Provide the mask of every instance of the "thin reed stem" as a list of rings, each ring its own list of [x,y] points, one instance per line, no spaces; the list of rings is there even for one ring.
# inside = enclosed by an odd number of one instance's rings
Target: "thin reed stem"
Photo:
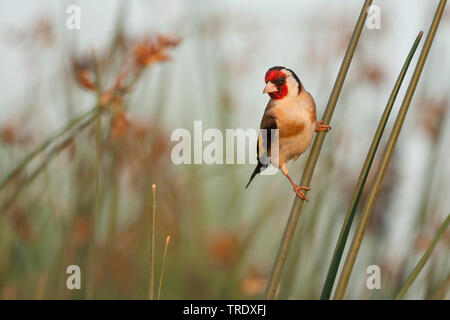
[[[58,154],[63,150],[70,145],[73,140],[81,131],[92,123],[97,117],[100,113],[98,108],[94,114],[88,120],[83,123],[78,127],[65,139],[61,142],[54,146],[48,153],[46,157],[36,169],[25,180],[9,199],[0,207],[0,214],[5,213],[11,206],[15,201],[22,191],[29,185],[30,185],[39,174],[44,171],[44,170],[49,163],[52,158]]]
[[[340,233],[330,265],[320,299],[323,300],[328,300],[330,297],[339,267],[342,256],[351,226],[370,170],[376,153],[382,136],[394,104],[402,83],[415,52],[423,34],[422,30],[418,35],[406,59],[391,93],[384,111],[379,123],[367,155],[356,186],[355,187],[351,204],[348,210],[343,224]]]
[[[45,272],[41,272],[38,278],[35,291],[35,295],[34,299],[37,300],[43,300],[45,296],[46,288],[47,290],[48,274]]]
[[[154,299],[154,274],[155,242],[155,225],[156,207],[157,203],[156,202],[156,186],[154,183],[152,186],[152,206],[151,227],[151,269],[150,276],[149,295],[149,299],[152,300]]]
[[[426,166],[425,175],[423,179],[423,190],[422,197],[420,203],[418,216],[416,218],[417,233],[420,234],[423,232],[423,227],[427,219],[427,213],[431,210],[430,205],[432,203],[433,189],[433,183],[437,174],[439,170],[439,156],[442,149],[442,145],[446,143],[443,128],[441,127],[439,131],[438,137],[433,141],[432,150],[428,157]]]
[[[317,215],[314,215],[302,223],[301,223],[293,241],[294,241],[293,252],[290,258],[291,262],[287,261],[285,276],[281,283],[282,289],[279,294],[280,299],[289,299],[297,279],[298,275],[297,269],[301,264],[302,257],[301,253],[303,248],[311,246],[312,242],[312,236],[306,241],[306,236],[311,234],[317,222]],[[311,208],[307,212],[319,213],[325,203],[326,192],[319,192],[315,201]],[[320,185],[317,186],[317,190],[325,191],[325,187],[330,181],[330,175],[327,178],[320,181]],[[331,157],[327,153],[326,162],[330,161]],[[304,232],[309,231],[311,232]]]
[[[90,226],[88,254],[88,265],[86,291],[86,299],[94,299],[94,290],[95,282],[94,278],[95,256],[95,248],[96,226],[100,214],[101,204],[101,183],[102,173],[101,175],[102,167],[102,126],[101,117],[97,117],[95,127],[95,145],[96,151],[95,174],[95,197],[94,210],[90,218]],[[94,50],[93,54],[95,77],[95,85],[97,96],[97,104],[100,105],[102,90],[100,70],[98,59]]]
[[[446,295],[449,291],[450,285],[450,272],[449,272],[444,282],[431,298],[433,300],[439,300],[444,299]]]
[[[0,182],[0,191],[32,160],[38,155],[42,152],[50,145],[69,131],[81,122],[96,112],[99,106],[95,106],[87,112],[79,116],[72,120],[60,131],[56,134],[50,137],[43,143],[37,148],[26,156],[13,170],[9,172],[5,178]]]
[[[439,228],[432,241],[423,255],[407,279],[405,283],[398,294],[395,299],[399,300],[403,299],[408,290],[415,280],[423,268],[430,257],[432,252],[435,247],[437,242],[449,225],[450,221],[450,214],[448,214],[446,218]]]
[[[276,258],[272,270],[267,286],[265,295],[266,299],[274,299],[281,277],[287,257],[302,209],[304,201],[296,197],[293,204],[290,214]],[[367,16],[367,11],[373,0],[366,0],[362,8],[341,66],[322,119],[324,124],[329,124],[339,97],[350,65],[359,39]],[[300,185],[309,186],[325,137],[325,132],[319,132],[316,136],[302,177]]]
[[[416,88],[435,35],[447,0],[441,0],[435,15],[415,69],[407,90],[399,112],[387,144],[382,160],[381,164],[376,174],[374,182],[369,194],[367,202],[363,210],[362,217],[355,234],[344,265],[334,297],[336,299],[343,299],[356,258],[367,226],[386,171],[391,158],[405,118]]]
[[[162,286],[163,279],[165,268],[166,259],[168,247],[170,240],[170,236],[171,235],[167,236],[165,246],[163,257],[162,266],[159,283],[158,293],[157,296],[157,300],[160,300],[160,298]]]

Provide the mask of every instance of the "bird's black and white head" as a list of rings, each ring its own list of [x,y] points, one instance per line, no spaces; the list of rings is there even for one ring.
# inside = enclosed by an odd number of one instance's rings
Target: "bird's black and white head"
[[[302,89],[302,85],[299,79],[295,73],[291,70],[287,68],[279,66],[276,66],[269,69],[266,73],[265,78],[266,86],[264,89],[263,93],[268,93],[271,98],[275,100],[279,100],[288,97],[292,97],[296,96],[301,93]]]

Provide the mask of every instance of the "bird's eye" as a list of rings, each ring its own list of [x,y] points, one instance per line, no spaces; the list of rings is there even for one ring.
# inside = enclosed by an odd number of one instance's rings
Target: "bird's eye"
[[[281,82],[284,82],[286,79],[286,77],[282,77],[278,80]]]

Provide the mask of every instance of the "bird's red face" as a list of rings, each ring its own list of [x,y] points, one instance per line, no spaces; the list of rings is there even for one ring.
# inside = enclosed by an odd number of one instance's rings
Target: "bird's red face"
[[[271,98],[277,100],[284,98],[288,93],[288,86],[286,82],[287,75],[282,71],[275,69],[271,69],[266,73],[265,78],[266,86],[263,93],[268,93]]]

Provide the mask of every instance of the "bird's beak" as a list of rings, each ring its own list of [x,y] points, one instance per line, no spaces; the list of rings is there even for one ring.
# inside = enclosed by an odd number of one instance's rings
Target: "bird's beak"
[[[265,93],[269,93],[278,91],[278,89],[270,80],[265,87],[263,91],[263,95]]]

